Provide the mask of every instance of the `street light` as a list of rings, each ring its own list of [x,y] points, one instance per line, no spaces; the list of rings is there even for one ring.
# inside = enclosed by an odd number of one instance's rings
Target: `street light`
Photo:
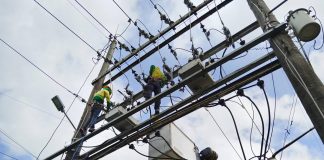
[[[59,111],[65,114],[65,115],[75,130],[77,130],[76,128],[70,119],[65,112],[64,108],[65,108],[63,104],[58,95],[55,96],[51,99],[58,111]]]

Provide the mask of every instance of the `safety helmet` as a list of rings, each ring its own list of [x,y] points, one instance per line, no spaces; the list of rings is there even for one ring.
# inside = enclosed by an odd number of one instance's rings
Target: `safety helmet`
[[[106,90],[111,94],[112,94],[112,91],[110,87],[106,85],[102,87],[102,88]]]

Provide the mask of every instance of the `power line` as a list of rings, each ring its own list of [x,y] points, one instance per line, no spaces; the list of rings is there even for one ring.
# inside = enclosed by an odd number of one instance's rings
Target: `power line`
[[[97,31],[101,33],[101,34],[107,38],[110,38],[106,36],[105,33],[102,32],[94,23],[90,21],[90,19],[83,14],[71,1],[72,0],[67,0],[70,5],[79,13],[83,16],[81,17],[83,17],[95,28],[96,28]]]
[[[59,19],[53,14],[48,10],[41,4],[36,0],[32,0],[37,4],[49,14],[59,22],[67,29],[76,36],[82,41],[89,47],[94,51],[97,53],[97,50],[93,47],[87,42],[77,34],[71,29],[66,25]]]
[[[102,23],[89,12],[78,0],[74,0],[77,4],[91,16],[99,25],[103,28],[111,35],[113,35]]]
[[[112,1],[117,5],[117,6],[129,19],[131,21],[135,24],[135,23],[130,17],[120,6],[115,0]]]
[[[26,152],[33,156],[35,158],[37,157],[31,152],[23,146],[16,141],[16,140],[11,137],[4,131],[0,128],[0,132],[5,136],[12,141]]]
[[[66,90],[70,93],[74,95],[74,93],[66,87],[60,83],[51,76],[48,74],[38,66],[22,54],[19,52],[9,44],[2,39],[0,38],[1,41],[5,44],[16,53],[26,60],[27,61],[32,65],[38,70],[44,74],[54,82]]]
[[[28,103],[13,97],[8,95],[4,93],[0,94],[3,95],[18,103],[23,104],[25,105],[22,105],[36,110],[44,113],[49,115],[53,117],[53,118],[60,119],[60,118],[49,112],[43,110],[38,107],[32,106],[34,105],[28,104]]]
[[[1,154],[12,159],[19,160],[16,158],[11,156],[0,151],[0,155]]]

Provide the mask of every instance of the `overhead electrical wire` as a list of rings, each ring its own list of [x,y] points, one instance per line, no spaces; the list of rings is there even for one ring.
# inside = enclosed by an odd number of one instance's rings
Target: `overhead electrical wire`
[[[30,151],[26,148],[20,144],[13,138],[10,136],[8,135],[10,134],[8,134],[0,128],[0,132],[9,139],[21,148],[27,153],[34,157],[35,158],[37,157]]]
[[[97,50],[93,47],[87,42],[76,33],[70,28],[59,19],[47,9],[41,4],[36,0],[32,0],[43,9],[54,18],[60,23],[67,29],[77,37],[89,47],[95,52],[97,53]]]
[[[111,35],[113,35],[102,23],[89,12],[78,0],[74,0],[78,5],[92,17],[97,23]]]
[[[214,117],[207,108],[204,108],[208,113],[213,120],[213,121],[220,130],[222,134],[226,139],[227,141],[231,146],[239,158],[242,160],[242,158],[238,152],[235,148],[234,146],[226,135],[225,133],[217,122],[215,118]]]
[[[54,118],[59,119],[60,119],[60,118],[51,113],[44,110],[40,109],[40,107],[37,107],[31,104],[28,104],[28,103],[18,99],[6,94],[7,93],[1,93],[0,95],[3,95],[14,101],[18,103],[23,104],[23,106],[25,106],[33,109],[46,114]]]
[[[83,14],[71,1],[72,0],[65,0],[68,1],[68,2],[76,11],[82,15],[82,17],[83,17],[95,28],[97,28],[95,29],[105,37],[109,39],[109,37],[107,37],[105,33],[104,33],[91,21],[90,20],[90,19]]]
[[[0,39],[1,41],[16,53],[28,62],[33,66],[47,77],[49,78],[58,85],[65,89],[68,92],[74,95],[76,94],[73,92],[65,86],[64,85],[60,83],[47,73],[34,63],[18,51],[9,44],[6,42],[1,38]]]
[[[1,154],[12,159],[17,160],[18,160],[18,159],[14,157],[0,151],[0,155]]]
[[[77,0],[73,0],[89,15],[91,16],[89,17],[91,17],[106,31],[110,34],[109,37],[105,36],[110,39],[113,35],[112,32],[111,32],[93,15],[88,9]],[[115,34],[115,37],[118,38],[120,37],[126,41],[126,42],[130,44],[126,39],[122,36],[127,29],[128,29],[129,26],[129,24],[121,34]],[[91,24],[92,24],[92,22],[88,20]],[[83,15],[80,11],[79,13]],[[84,16],[87,20],[88,18]],[[117,39],[115,40],[119,41]],[[71,0],[67,0],[69,1]]]

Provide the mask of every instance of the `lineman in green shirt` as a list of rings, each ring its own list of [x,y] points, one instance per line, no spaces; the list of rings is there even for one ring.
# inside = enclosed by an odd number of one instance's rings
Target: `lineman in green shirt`
[[[160,93],[161,93],[161,89],[167,82],[168,81],[166,77],[160,69],[160,68],[153,65],[151,65],[149,73],[150,73],[146,80],[144,81],[147,83],[144,87],[143,95],[146,100],[147,100],[152,97],[152,92],[154,92],[155,96]],[[160,99],[159,99],[155,101],[154,110],[155,108],[155,115],[159,114],[161,101]]]

